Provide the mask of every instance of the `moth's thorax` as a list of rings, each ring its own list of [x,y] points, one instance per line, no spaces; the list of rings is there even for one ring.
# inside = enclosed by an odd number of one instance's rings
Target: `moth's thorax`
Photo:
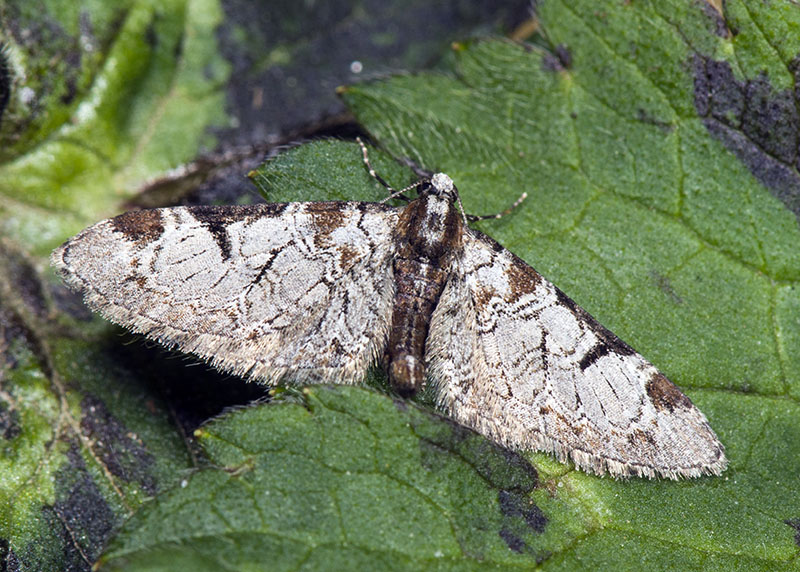
[[[400,215],[395,240],[395,254],[393,266],[396,289],[387,353],[388,371],[391,384],[401,395],[412,395],[423,388],[426,379],[425,348],[432,316],[442,294],[454,261],[459,259],[463,246],[463,219],[455,204],[456,191],[449,177],[438,173],[421,192],[419,198],[409,204]]]
[[[399,218],[396,237],[397,245],[397,255],[404,258],[426,261],[441,267],[462,249],[463,218],[454,202],[456,195],[456,190],[448,176],[443,174],[438,174],[433,177],[429,186],[423,189],[418,198],[410,203],[401,213]]]

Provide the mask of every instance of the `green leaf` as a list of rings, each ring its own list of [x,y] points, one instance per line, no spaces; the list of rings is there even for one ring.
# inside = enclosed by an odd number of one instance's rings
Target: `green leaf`
[[[309,388],[299,397],[292,391],[278,403],[251,408],[227,415],[198,431],[199,440],[215,467],[194,473],[184,484],[140,510],[100,560],[108,570],[167,570],[179,565],[203,570],[256,569],[268,559],[271,570],[360,568],[394,570],[423,569],[478,570],[526,564],[531,558],[544,557],[554,545],[567,545],[586,524],[565,519],[575,508],[537,488],[537,476],[525,460],[454,424],[403,402],[363,389],[338,386]],[[537,502],[556,513],[555,522],[545,518]]]
[[[720,99],[702,100],[706,88],[737,90],[780,101],[783,85],[733,68],[730,77],[708,72],[753,58],[749,45],[764,26],[746,26],[739,3],[727,3],[736,37],[721,30],[713,10],[696,4],[586,4],[547,2],[539,13],[550,43],[567,45],[572,63],[564,68],[548,49],[486,40],[458,46],[455,72],[398,77],[348,88],[344,95],[358,117],[390,152],[452,175],[468,210],[477,213],[500,211],[526,190],[530,199],[505,219],[483,223],[482,228],[533,264],[673,378],[704,411],[726,445],[731,464],[724,476],[680,482],[601,479],[570,470],[542,454],[530,455],[540,474],[536,488],[524,496],[547,521],[540,534],[508,535],[502,527],[479,528],[480,545],[503,539],[509,554],[486,556],[455,532],[443,561],[430,561],[430,547],[402,537],[406,529],[444,543],[442,533],[463,530],[460,514],[445,503],[441,514],[421,508],[398,507],[393,487],[377,479],[359,483],[358,493],[370,500],[358,504],[339,474],[307,465],[325,455],[344,455],[349,464],[324,463],[359,477],[376,467],[404,468],[418,447],[393,448],[397,428],[359,437],[341,424],[319,422],[313,429],[271,419],[286,405],[266,406],[260,422],[223,439],[254,456],[212,457],[230,472],[199,493],[193,482],[164,499],[181,507],[191,492],[204,525],[181,527],[166,546],[150,528],[152,522],[200,522],[155,504],[140,512],[109,553],[109,564],[158,568],[172,553],[188,558],[200,540],[223,532],[237,548],[227,552],[234,568],[258,558],[247,550],[255,543],[286,567],[318,567],[363,553],[374,568],[389,567],[385,551],[397,551],[391,560],[397,568],[532,565],[539,561],[552,568],[677,569],[792,569],[798,553],[798,474],[800,454],[797,359],[800,324],[797,320],[800,230],[786,181],[769,176],[774,165],[756,153],[764,144],[753,124],[767,125],[770,117],[735,107]],[[264,166],[254,177],[269,200],[376,199],[382,190],[360,171],[357,147],[327,141],[299,149]],[[257,503],[232,502],[228,513],[218,503],[242,476],[271,485],[246,487],[253,494],[284,482],[280,500],[270,500],[258,515],[243,509]],[[498,499],[488,509],[475,490],[458,484],[470,473],[455,470],[447,485],[462,492],[446,499],[461,502],[493,524],[502,515],[501,488],[489,483]],[[367,428],[384,424],[385,410],[373,402],[374,413],[361,410],[356,390],[336,390],[347,397],[336,408]],[[241,444],[245,433],[249,443],[280,442],[262,464],[259,446]],[[386,177],[397,187],[409,179],[409,173],[392,169]],[[490,457],[483,452],[471,465],[481,474]],[[311,399],[306,405],[315,419],[324,411]],[[387,540],[385,514],[398,516]],[[786,14],[783,27],[795,30],[794,13]],[[400,414],[413,427],[417,409]],[[376,152],[372,157],[384,173],[386,159]],[[754,70],[782,69],[772,60]],[[328,500],[341,490],[348,502]],[[208,454],[222,456],[206,439]],[[749,18],[759,20],[758,10],[750,6]],[[284,458],[285,447],[293,452],[292,463]]]
[[[12,2],[8,10],[21,21],[16,25],[53,38],[35,36],[30,44],[15,41],[9,44],[9,58],[31,75],[25,86],[30,102],[17,92],[3,124],[25,129],[3,153],[14,158],[0,165],[0,230],[39,254],[46,254],[61,241],[104,214],[115,212],[121,199],[129,198],[144,181],[193,158],[201,146],[213,146],[214,139],[206,134],[209,126],[224,122],[224,86],[228,66],[217,53],[213,33],[222,13],[214,0],[136,0],[75,10],[70,4],[53,0],[42,10],[26,2]],[[79,13],[92,25],[92,34],[75,26]],[[43,222],[42,212],[60,213]],[[60,77],[64,84],[52,85],[53,77]]]
[[[2,252],[2,325],[28,323],[31,343],[11,347],[0,396],[0,556],[29,570],[65,567],[64,551],[77,546],[90,558],[148,493],[147,479],[158,483],[156,499],[136,512],[103,556],[106,569],[202,569],[393,569],[552,568],[776,570],[798,567],[800,416],[800,305],[796,168],[789,158],[798,130],[791,103],[800,49],[798,13],[791,5],[725,2],[725,21],[702,2],[548,2],[538,3],[542,35],[536,47],[491,40],[457,45],[451,73],[421,74],[350,87],[343,96],[369,131],[392,154],[453,175],[469,212],[502,211],[524,190],[530,198],[510,215],[480,227],[537,268],[669,375],[704,410],[726,447],[732,465],[723,476],[682,482],[616,481],[589,476],[542,454],[529,454],[538,476],[520,460],[410,404],[359,388],[313,388],[301,398],[290,392],[273,404],[230,413],[198,434],[213,467],[189,475],[179,469],[190,465],[182,440],[168,427],[158,398],[106,350],[121,345],[96,321],[77,327],[78,316],[61,315],[62,327],[84,332],[77,340],[49,333],[48,308],[68,309],[41,284],[31,306],[28,288],[14,284],[13,258]],[[76,146],[55,121],[38,140],[22,141],[43,160],[5,164],[0,181],[4,202],[4,231],[42,252],[101,213],[112,210],[131,182],[158,172],[185,143],[179,124],[159,120],[173,91],[160,66],[178,70],[166,55],[174,40],[157,43],[167,51],[139,67],[133,58],[106,84],[132,87],[112,97],[137,114],[99,113],[97,125],[75,127]],[[297,149],[259,169],[256,180],[270,200],[382,199],[386,193],[364,172],[356,145],[328,141]],[[198,107],[178,97],[174,117],[187,114],[187,140],[199,139],[192,120],[210,121],[220,67],[204,47],[191,56],[210,59],[211,80],[202,79]],[[101,446],[82,442],[73,424],[84,421],[117,439],[127,467],[140,468],[137,438],[155,462],[143,471],[107,473],[112,464]],[[184,29],[168,16],[142,27],[155,5],[132,1],[112,29],[138,51],[152,26]],[[412,181],[411,174],[375,150],[372,161],[395,187]],[[77,84],[78,101],[103,101],[89,70]],[[214,19],[213,10],[166,11],[192,20],[199,13]],[[108,58],[97,58],[98,77],[109,71]],[[113,160],[83,151],[107,147]],[[42,209],[60,209],[64,216],[41,217]],[[76,102],[62,114],[80,119]],[[206,42],[212,26],[198,26]],[[121,184],[99,184],[105,174]],[[68,392],[46,380],[63,380]],[[155,91],[154,100],[133,98]]]
[[[192,464],[189,448],[172,423],[156,384],[147,385],[147,375],[159,375],[140,367],[140,349],[122,347],[114,329],[91,316],[62,290],[53,290],[46,262],[50,249],[84,226],[113,211],[145,180],[193,157],[201,146],[212,142],[205,129],[224,120],[222,90],[227,66],[216,53],[214,30],[221,15],[217,3],[207,0],[96,2],[75,3],[52,0],[44,2],[9,1],[3,4],[5,54],[18,80],[2,118],[0,159],[0,388],[0,568],[12,570],[87,570],[109,538],[141,504],[178,480]]]
[[[357,116],[391,153],[453,176],[468,212],[500,211],[525,190],[530,199],[503,221],[482,223],[483,229],[536,267],[683,387],[709,418],[728,450],[731,466],[722,478],[688,483],[586,480],[581,488],[556,489],[598,512],[597,528],[578,545],[547,560],[554,565],[623,568],[654,567],[769,568],[788,566],[798,553],[797,527],[800,492],[799,362],[798,279],[800,275],[800,184],[794,163],[799,126],[794,104],[783,106],[798,75],[800,12],[738,2],[725,3],[728,31],[711,7],[679,2],[624,4],[550,1],[541,4],[539,14],[547,41],[567,48],[572,64],[564,68],[548,50],[495,41],[459,45],[454,73],[417,75],[351,87],[344,94]],[[793,155],[781,155],[784,140],[794,141]]]
[[[22,254],[10,251],[5,243],[0,260],[0,334],[3,374],[0,392],[0,554],[5,564],[24,570],[78,569],[87,567],[113,533],[142,503],[177,480],[179,471],[191,466],[187,449],[168,421],[168,413],[155,396],[144,394],[125,363],[127,351],[108,352],[96,335],[70,339],[46,320],[47,308],[41,285]]]

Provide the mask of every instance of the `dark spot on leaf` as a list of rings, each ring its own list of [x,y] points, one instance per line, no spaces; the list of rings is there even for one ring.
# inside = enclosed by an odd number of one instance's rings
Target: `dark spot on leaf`
[[[527,496],[514,491],[504,490],[500,490],[498,494],[498,499],[501,511],[505,516],[512,517],[521,517],[528,528],[537,533],[543,533],[548,520],[547,517],[543,514],[540,508]]]
[[[505,528],[503,528],[499,531],[499,535],[511,550],[518,553],[522,553],[527,546],[525,542],[520,538],[516,536],[509,530]]]
[[[156,482],[151,472],[154,467],[154,459],[132,433],[125,428],[111,413],[101,400],[92,396],[86,396],[81,403],[82,414],[81,429],[93,442],[93,452],[113,475],[127,482],[138,482],[146,493],[151,495],[156,493]]]
[[[543,56],[542,63],[543,68],[547,71],[556,72],[563,71],[572,67],[572,54],[568,47],[564,44],[559,44],[554,48],[552,52],[548,52]]]
[[[526,458],[511,450],[501,447],[501,449],[508,472],[503,471],[503,475],[506,489],[518,491],[521,493],[527,493],[531,492],[539,486],[538,473],[535,468]]]
[[[46,375],[50,374],[47,360],[43,356],[47,355],[46,350],[41,347],[40,339],[34,332],[29,329],[25,320],[4,304],[9,301],[0,299],[0,347],[5,350],[0,352],[0,366],[9,370],[17,368],[21,362],[31,364]]]
[[[421,463],[426,469],[434,471],[441,467],[442,455],[454,452],[460,452],[474,434],[468,429],[445,418],[440,419],[448,427],[449,431],[438,431],[433,434],[428,433],[421,437],[419,442]],[[411,418],[412,426],[416,431],[424,423],[431,419],[426,416],[418,420]],[[472,463],[473,459],[471,450],[467,449],[467,462]],[[395,400],[396,403],[404,400]]]
[[[156,209],[147,209],[149,210],[130,211],[113,218],[110,222],[116,231],[121,233],[130,239],[142,244],[150,242],[160,237],[164,230],[160,211]]]
[[[800,546],[800,518],[796,517],[797,518],[791,518],[784,521],[784,523],[795,529],[795,533],[794,540],[797,545]]]
[[[567,45],[563,44],[558,44],[555,49],[555,54],[564,68],[570,68],[572,65],[572,55]]]
[[[78,90],[77,83],[79,79],[77,73],[66,73],[63,77],[63,87],[64,91],[59,97],[59,101],[64,105],[70,105],[78,94]],[[69,49],[63,53],[62,57],[67,70],[81,70],[81,65],[83,52],[79,49]],[[82,14],[80,19],[82,24],[85,14]]]
[[[146,43],[154,50],[158,47],[159,40],[158,35],[155,28],[155,21],[150,21],[147,26],[145,30],[144,38]]]
[[[699,5],[702,10],[712,24],[713,33],[718,36],[724,38],[729,38],[732,34],[725,19],[723,14],[712,4],[714,3],[704,0],[698,0],[695,4]]]
[[[77,94],[77,86],[75,82],[75,78],[69,76],[64,83],[65,93],[62,94],[59,99],[63,105],[69,105],[75,98]]]
[[[18,294],[20,299],[28,310],[38,317],[44,317],[47,313],[47,307],[38,274],[21,253],[5,249],[0,265],[0,269],[10,281],[13,291]]]
[[[173,49],[173,57],[176,61],[180,61],[182,57],[184,49],[184,42],[182,37],[180,40],[175,42],[175,45]],[[204,69],[206,79],[211,79],[216,76],[212,73],[211,73],[208,65]]]
[[[661,373],[655,373],[648,382],[646,386],[647,393],[651,401],[657,410],[673,412],[676,408],[687,408],[691,406],[691,402],[688,397],[681,392],[674,384]]]
[[[800,119],[797,99],[791,88],[779,92],[773,88],[767,75],[763,72],[753,79],[741,80],[736,78],[729,63],[715,60],[698,54],[693,57],[694,79],[694,101],[696,109],[708,131],[748,167],[751,173],[794,213],[800,219]],[[796,83],[800,82],[800,55],[789,66]]]
[[[0,402],[0,438],[7,440],[11,440],[17,437],[22,432],[19,424],[19,415],[17,411],[9,408],[7,404]]]
[[[412,427],[420,437],[420,444],[423,465],[434,471],[439,464],[438,456],[447,451],[457,454],[496,489],[502,489],[522,494],[531,492],[538,487],[538,474],[534,466],[521,455],[479,436],[473,431],[442,416],[427,413],[424,417],[411,418]],[[431,422],[431,417],[435,417],[436,424],[432,427],[440,428],[444,426],[449,427],[448,431],[429,431],[427,423]]]
[[[0,125],[2,125],[2,117],[10,99],[12,84],[12,80],[8,58],[7,47],[5,43],[0,43]]]
[[[650,274],[651,277],[656,286],[672,300],[676,304],[682,304],[683,300],[676,292],[672,286],[669,277],[665,276],[654,270]]]
[[[11,548],[8,540],[4,538],[0,538],[0,572],[20,572],[22,568],[18,558]]]
[[[115,515],[88,471],[77,447],[73,446],[67,452],[68,464],[59,470],[56,476],[56,501],[54,505],[43,507],[43,515],[48,522],[51,530],[60,530],[64,548],[65,570],[89,570],[85,557],[93,562],[117,525]]]
[[[18,365],[18,361],[13,352],[9,351],[9,342],[21,337],[25,340],[27,332],[20,328],[16,317],[6,308],[2,306],[2,300],[0,300],[0,343],[0,347],[6,348],[0,354],[0,366],[7,369],[15,369]]]
[[[662,130],[666,134],[671,133],[676,128],[675,124],[668,121],[661,120],[646,111],[646,110],[639,108],[637,111],[637,118],[640,122],[656,126]]]

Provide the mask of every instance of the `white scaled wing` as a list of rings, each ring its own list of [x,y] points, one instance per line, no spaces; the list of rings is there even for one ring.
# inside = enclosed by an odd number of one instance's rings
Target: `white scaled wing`
[[[93,225],[54,251],[51,261],[69,286],[83,293],[87,304],[108,319],[165,344],[195,354],[228,371],[273,383],[289,373],[296,380],[352,383],[360,379],[385,345],[389,326],[393,288],[391,264],[391,234],[398,218],[394,209],[374,203],[333,203],[276,204],[233,207],[182,207],[131,212]]]
[[[561,460],[572,460],[578,467],[601,475],[681,478],[722,473],[727,463],[723,448],[703,414],[664,375],[521,260],[481,233],[466,231],[463,258],[455,266],[433,318],[426,352],[439,402],[454,419],[496,441],[518,449],[538,449],[554,453]]]

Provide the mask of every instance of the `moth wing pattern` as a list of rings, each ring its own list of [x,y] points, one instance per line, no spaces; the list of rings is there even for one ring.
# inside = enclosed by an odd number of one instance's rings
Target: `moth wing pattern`
[[[579,468],[601,475],[679,478],[721,473],[727,465],[724,450],[703,414],[664,375],[519,258],[482,233],[470,229],[465,232],[463,258],[455,266],[432,320],[426,355],[438,402],[455,420],[501,443],[516,449],[536,449],[554,453],[560,461],[572,460]]]
[[[385,346],[389,328],[393,290],[391,263],[391,235],[398,217],[394,208],[374,203],[318,202],[219,207],[179,207],[129,212],[91,226],[54,251],[51,261],[69,287],[82,292],[88,306],[114,322],[166,345],[198,355],[220,369],[273,383],[290,373],[297,381],[353,383],[360,380]]]

